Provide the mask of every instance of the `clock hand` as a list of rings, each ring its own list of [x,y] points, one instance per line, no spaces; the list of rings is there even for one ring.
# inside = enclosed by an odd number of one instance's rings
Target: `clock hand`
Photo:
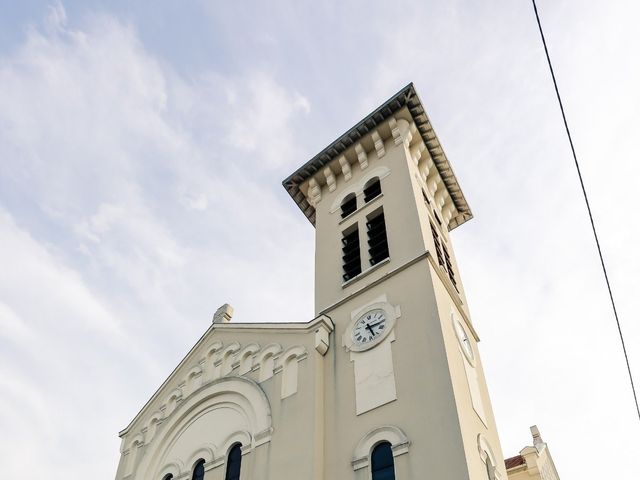
[[[373,335],[375,335],[372,329],[372,326],[369,324],[367,324],[366,327],[371,333]]]

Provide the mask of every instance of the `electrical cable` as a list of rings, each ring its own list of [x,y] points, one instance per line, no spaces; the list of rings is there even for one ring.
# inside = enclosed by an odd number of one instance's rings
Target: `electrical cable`
[[[575,165],[582,190],[598,252],[616,323],[626,364],[631,387],[639,420],[640,418],[640,407],[638,401],[631,368],[619,319],[608,275],[595,224],[579,164],[567,121],[556,79],[546,42],[537,8],[536,1],[532,0],[533,7],[549,67],[562,116],[566,132],[572,152]]]

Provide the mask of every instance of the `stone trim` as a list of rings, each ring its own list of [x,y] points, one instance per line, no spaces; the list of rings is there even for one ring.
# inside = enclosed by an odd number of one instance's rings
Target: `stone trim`
[[[391,445],[392,452],[394,457],[400,456],[409,452],[410,442],[407,436],[399,427],[392,425],[387,425],[374,428],[367,433],[359,442],[354,452],[351,464],[354,471],[364,468],[369,466],[371,453],[378,444],[384,441],[388,441]]]

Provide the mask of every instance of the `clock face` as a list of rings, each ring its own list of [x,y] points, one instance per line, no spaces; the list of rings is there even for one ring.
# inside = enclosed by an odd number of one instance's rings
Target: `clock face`
[[[465,356],[470,363],[473,363],[474,359],[474,355],[472,346],[469,338],[464,328],[458,320],[455,320],[454,324],[457,336],[462,349]]]
[[[366,313],[360,317],[354,326],[352,335],[354,343],[358,345],[363,345],[371,343],[383,333],[387,325],[387,317],[385,311],[381,309],[375,309]]]

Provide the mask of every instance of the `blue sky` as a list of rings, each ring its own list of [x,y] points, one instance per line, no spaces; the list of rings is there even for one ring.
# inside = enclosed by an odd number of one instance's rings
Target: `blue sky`
[[[528,425],[538,424],[563,478],[629,477],[640,432],[604,284],[531,7],[527,1],[317,2],[119,2],[4,2],[0,19],[0,239],[0,378],[0,446],[5,474],[19,476],[30,463],[30,476],[78,478],[90,470],[95,478],[113,479],[118,457],[118,431],[123,428],[206,328],[219,304],[232,303],[237,321],[306,321],[313,317],[313,229],[279,184],[281,180],[409,81],[414,81],[476,217],[452,234],[475,325],[506,457],[529,443]],[[617,297],[632,364],[640,376],[640,327],[636,320],[640,302],[634,287],[640,259],[636,244],[640,223],[632,208],[639,181],[640,68],[637,2],[540,1],[539,5]]]

